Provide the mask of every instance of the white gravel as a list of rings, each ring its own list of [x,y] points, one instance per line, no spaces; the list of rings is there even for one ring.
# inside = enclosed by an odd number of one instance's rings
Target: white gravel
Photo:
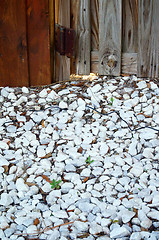
[[[38,88],[29,88],[25,87],[19,88],[0,88],[0,214],[0,239],[22,240],[29,239],[62,240],[73,239],[104,240],[114,239],[133,240],[148,239],[155,240],[159,239],[159,168],[158,164],[159,156],[159,85],[156,80],[138,79],[133,75],[132,77],[102,78],[97,78],[92,81],[86,80],[75,81]]]

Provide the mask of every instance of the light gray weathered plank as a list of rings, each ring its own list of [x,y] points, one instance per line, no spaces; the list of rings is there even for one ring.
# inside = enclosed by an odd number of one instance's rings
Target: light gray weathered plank
[[[138,33],[138,76],[141,77],[158,77],[159,75],[159,25],[158,27],[159,21],[159,1],[157,0],[140,0],[139,3],[139,12]]]
[[[112,75],[116,76],[120,75],[121,61],[121,20],[122,1],[120,0],[100,0],[99,3],[99,74],[102,75]]]
[[[91,42],[90,37],[91,33],[90,18],[90,0],[71,0],[71,15],[73,20],[72,21],[71,27],[73,27],[76,31],[76,56],[74,64],[75,72],[77,74],[89,74],[90,72],[90,60]]]
[[[70,27],[70,0],[55,0],[55,23],[57,23],[61,25],[66,27]],[[69,80],[70,76],[70,59],[66,56],[61,56],[57,51],[55,54],[55,77],[56,81],[62,81]]]

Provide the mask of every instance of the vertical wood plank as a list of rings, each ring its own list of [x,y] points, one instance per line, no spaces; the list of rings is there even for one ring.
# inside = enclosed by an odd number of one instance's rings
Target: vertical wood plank
[[[90,61],[91,41],[91,35],[90,16],[90,0],[71,0],[71,9],[72,23],[71,27],[73,27],[76,31],[77,39],[76,37],[77,42],[76,43],[76,56],[74,66],[75,64],[76,74],[90,74]]]
[[[91,0],[91,64],[90,68],[91,68],[90,72],[94,73],[98,73],[99,57],[98,59],[99,43],[99,0]]]
[[[138,0],[123,0],[123,4],[122,19],[122,51],[126,53],[137,53],[138,47],[138,41],[137,37],[138,31]]]
[[[31,85],[44,85],[49,84],[51,83],[50,68],[50,50],[49,29],[49,4],[48,0],[27,0],[27,18],[28,36],[28,40],[29,62],[30,84]]]
[[[92,51],[99,50],[99,0],[91,0],[91,49]]]
[[[139,7],[138,38],[138,76],[141,77],[158,77],[159,75],[159,26],[158,28],[159,20],[159,15],[158,11],[159,7],[159,1],[157,0],[140,0],[139,3]]]
[[[50,61],[51,77],[51,82],[54,82],[55,80],[55,63],[54,59],[55,51],[55,43],[54,39],[55,41],[55,35],[54,37],[55,31],[55,24],[54,26],[55,21],[55,17],[54,12],[55,14],[55,9],[54,0],[49,0],[49,9],[50,25]]]
[[[121,61],[121,17],[122,1],[120,0],[100,0],[99,3],[99,74],[102,75],[112,75],[116,76],[120,75]]]
[[[27,50],[26,31],[26,5],[24,0],[4,0],[0,2],[0,86],[12,86],[10,87],[17,86],[29,86],[28,73]]]
[[[55,0],[55,23],[59,24],[66,27],[70,27],[70,0]],[[62,81],[69,80],[70,76],[70,59],[66,56],[61,56],[57,51],[55,54],[55,60],[56,64],[55,69],[55,77],[56,81]]]

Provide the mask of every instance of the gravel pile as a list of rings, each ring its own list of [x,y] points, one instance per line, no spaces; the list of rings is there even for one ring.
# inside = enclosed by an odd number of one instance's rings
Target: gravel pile
[[[0,218],[0,239],[7,240],[43,239],[47,240],[86,239],[90,240],[127,239],[133,240],[146,239],[154,240],[159,239],[159,151],[159,89],[156,81],[139,79],[133,77],[103,78],[97,78],[91,81],[75,81],[48,86],[41,88],[12,88],[6,87],[0,89]]]

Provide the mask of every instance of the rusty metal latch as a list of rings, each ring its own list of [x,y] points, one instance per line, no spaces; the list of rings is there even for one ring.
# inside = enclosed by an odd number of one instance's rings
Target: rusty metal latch
[[[68,57],[73,57],[75,53],[75,30],[70,28],[67,28],[58,24],[55,24],[55,50],[61,54],[59,55],[66,55]]]

